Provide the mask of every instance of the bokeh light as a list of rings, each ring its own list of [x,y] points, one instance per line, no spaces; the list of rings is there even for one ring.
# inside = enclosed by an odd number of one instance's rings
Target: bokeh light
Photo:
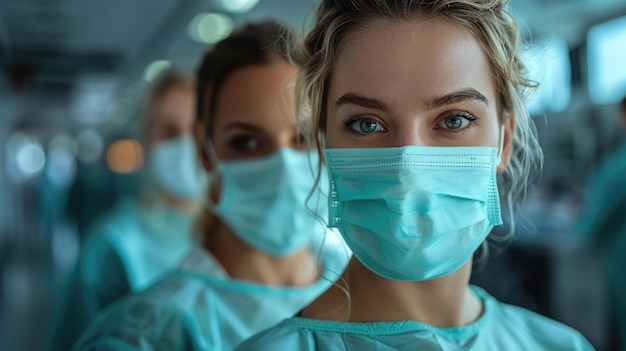
[[[9,168],[8,170],[15,180],[19,181],[34,177],[40,174],[43,170],[46,162],[46,158],[44,150],[41,144],[31,136],[19,131],[11,134],[7,139],[4,145]]]
[[[46,174],[51,183],[57,186],[65,186],[69,185],[76,175],[76,162],[77,148],[76,143],[68,134],[60,133],[51,138],[47,146],[48,154],[47,159]]]
[[[107,153],[107,162],[110,169],[115,173],[126,174],[135,172],[139,170],[143,164],[143,150],[141,145],[138,141],[130,139],[123,139],[113,142],[109,147]]]
[[[89,164],[97,161],[100,157],[103,151],[104,147],[104,143],[101,136],[97,131],[90,129],[85,129],[80,132],[77,136],[76,140],[77,150],[77,158],[81,163],[85,164]]]
[[[157,60],[152,62],[145,68],[143,73],[143,77],[146,82],[151,82],[158,77],[161,72],[171,67],[171,62],[167,60]]]
[[[229,17],[223,14],[213,13],[200,13],[193,18],[189,25],[189,34],[193,40],[203,43],[214,44],[225,38],[233,31],[235,26],[233,20]]]
[[[16,153],[16,163],[20,171],[26,176],[34,176],[40,173],[43,169],[46,159],[44,151],[41,144],[31,139],[29,142],[19,147]]]
[[[226,11],[234,13],[242,13],[247,12],[253,9],[261,0],[218,0],[221,7]]]

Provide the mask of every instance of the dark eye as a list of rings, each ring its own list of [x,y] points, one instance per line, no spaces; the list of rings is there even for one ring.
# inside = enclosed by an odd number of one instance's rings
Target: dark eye
[[[448,129],[458,129],[465,128],[470,122],[471,121],[462,116],[457,115],[453,115],[447,117],[441,121],[438,125],[443,128]]]
[[[179,136],[182,132],[177,126],[167,125],[161,125],[157,130],[158,138],[162,140],[166,140],[174,138]]]
[[[244,152],[256,150],[259,146],[259,140],[251,136],[237,136],[230,141],[230,145],[232,149],[240,152]]]

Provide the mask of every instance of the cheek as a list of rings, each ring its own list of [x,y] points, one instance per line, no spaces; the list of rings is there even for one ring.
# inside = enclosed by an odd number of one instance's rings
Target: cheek
[[[345,126],[342,120],[347,117],[340,115],[336,113],[326,113],[325,130],[325,135],[322,137],[325,142],[326,148],[347,148],[354,147],[354,137],[345,130]]]
[[[347,143],[347,139],[343,133],[342,127],[339,122],[335,121],[332,116],[327,120],[326,127],[325,142],[327,148],[337,148],[348,147]]]
[[[489,111],[489,117],[483,123],[485,124],[480,128],[480,132],[477,136],[476,140],[481,140],[480,145],[498,147],[500,146],[500,138],[503,137],[502,132],[502,120],[494,109]]]
[[[221,196],[221,183],[218,179],[218,181],[212,182],[211,186],[210,186],[208,191],[208,195],[210,199],[214,204],[218,203]]]
[[[157,133],[153,130],[149,130],[147,134],[146,133],[146,138],[145,143],[146,141],[146,146],[147,150],[151,150],[156,142],[158,142],[158,138],[159,140]]]
[[[328,148],[335,148],[336,141],[337,137],[334,128],[330,128],[327,125],[326,129],[326,133],[322,136],[324,142],[323,146],[324,145]]]

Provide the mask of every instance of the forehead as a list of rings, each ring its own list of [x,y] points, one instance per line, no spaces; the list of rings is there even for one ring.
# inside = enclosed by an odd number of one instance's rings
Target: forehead
[[[180,84],[176,84],[169,87],[156,97],[155,98],[150,105],[150,114],[155,122],[176,121],[191,122],[193,119],[195,104],[195,94],[193,87]]]
[[[270,124],[274,125],[286,119],[295,121],[294,94],[294,80],[297,71],[292,65],[286,62],[276,62],[278,63],[246,66],[236,70],[227,77],[221,87],[216,100],[215,118],[213,122],[216,127],[233,121],[246,122],[253,122],[258,125]],[[289,125],[294,124],[290,120]]]
[[[347,90],[383,98],[387,95],[390,102],[396,100],[396,93],[400,92],[409,94],[417,99],[421,97],[428,98],[445,94],[450,91],[472,87],[488,95],[489,100],[495,99],[495,92],[489,65],[479,43],[466,28],[439,18],[414,17],[406,20],[388,19],[377,19],[348,34],[342,41],[334,70],[331,77],[331,93]]]
[[[195,96],[195,92],[192,86],[189,86],[181,84],[175,84],[171,85],[165,89],[158,95],[154,98],[153,104],[157,106],[164,105],[170,105],[175,104],[180,101],[185,101],[194,100]]]

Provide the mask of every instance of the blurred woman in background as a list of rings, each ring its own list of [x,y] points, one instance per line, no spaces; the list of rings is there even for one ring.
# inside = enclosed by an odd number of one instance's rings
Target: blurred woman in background
[[[626,264],[626,142],[618,148],[604,157],[591,175],[587,189],[587,196],[586,205],[581,211],[577,228],[586,242],[600,250],[605,256],[605,276],[609,297],[608,311],[609,317],[609,329],[608,336],[611,348],[626,350],[626,276],[624,272]],[[626,96],[617,105],[621,127],[626,129]]]
[[[113,210],[96,221],[95,225],[89,230],[74,274],[65,293],[62,307],[55,316],[49,347],[50,350],[68,350],[98,312],[126,294],[139,291],[149,286],[165,272],[176,266],[194,245],[194,225],[202,205],[201,199],[206,189],[206,175],[198,158],[193,137],[193,130],[195,110],[195,93],[193,79],[184,73],[168,71],[155,83],[148,104],[143,127],[146,161],[144,167],[142,189],[138,198],[123,198]]]
[[[329,232],[320,219],[327,216],[327,197],[314,187],[317,177],[327,181],[312,165],[317,163],[317,155],[307,149],[303,134],[296,127],[293,80],[297,70],[274,44],[286,28],[273,22],[247,25],[219,43],[204,58],[197,75],[198,121],[196,138],[205,166],[211,175],[206,199],[208,210],[201,216],[201,244],[189,254],[178,270],[149,289],[131,297],[105,312],[100,319],[91,325],[76,346],[74,350],[230,350],[247,337],[293,315],[328,288],[344,268],[349,256],[342,243]]]
[[[332,180],[329,214],[330,226],[338,228],[354,255],[339,281],[296,316],[245,341],[237,350],[540,350],[591,350],[591,345],[576,330],[526,310],[501,303],[482,289],[469,285],[473,254],[495,226],[502,224],[500,200],[509,219],[524,195],[530,178],[541,162],[541,150],[534,134],[534,125],[524,107],[520,91],[531,83],[522,75],[523,66],[516,51],[520,35],[502,0],[358,0],[322,0],[314,24],[295,57],[301,68],[297,97],[302,97],[304,117],[312,115],[318,149]]]

